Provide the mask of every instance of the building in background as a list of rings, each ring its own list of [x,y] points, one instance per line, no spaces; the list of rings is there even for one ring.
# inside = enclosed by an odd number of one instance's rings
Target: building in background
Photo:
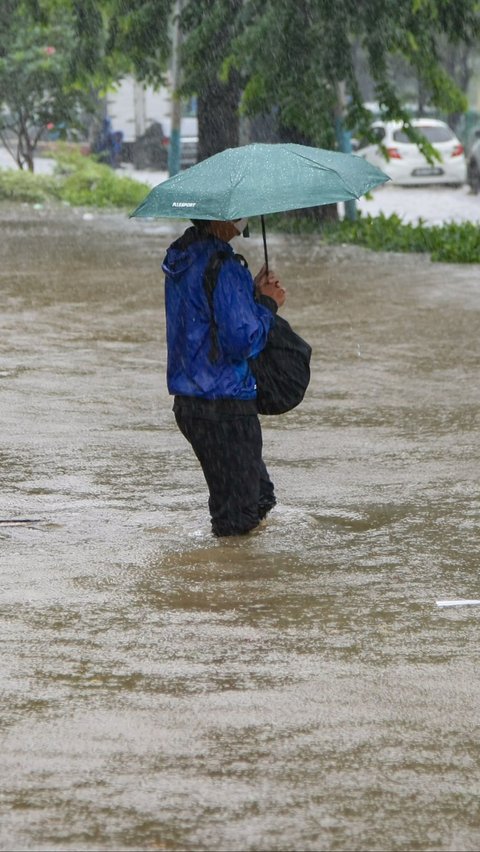
[[[172,100],[171,89],[168,84],[156,90],[137,81],[129,75],[121,81],[115,90],[108,94],[105,101],[105,117],[110,120],[113,131],[123,133],[123,158],[139,169],[151,168],[158,169],[166,169],[167,165],[172,113]],[[198,137],[198,125],[196,115],[196,100],[192,99],[183,105],[181,128],[181,167],[185,168],[195,163],[197,159]]]

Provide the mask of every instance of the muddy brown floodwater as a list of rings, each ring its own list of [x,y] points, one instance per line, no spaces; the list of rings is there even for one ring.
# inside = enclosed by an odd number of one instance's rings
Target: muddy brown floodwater
[[[1,592],[1,676],[0,847],[5,850],[474,850],[480,847],[480,607],[438,608],[437,599],[480,598],[479,557],[479,343],[480,267],[432,264],[426,256],[369,253],[354,247],[326,247],[318,240],[269,235],[271,260],[289,288],[285,317],[313,344],[312,381],[303,405],[283,417],[264,419],[265,455],[280,501],[263,530],[243,539],[215,540],[210,536],[204,480],[193,454],[175,426],[165,385],[165,351],[161,259],[180,225],[128,219],[122,214],[85,215],[80,211],[1,206],[0,215]],[[241,246],[255,270],[263,258],[259,235]]]

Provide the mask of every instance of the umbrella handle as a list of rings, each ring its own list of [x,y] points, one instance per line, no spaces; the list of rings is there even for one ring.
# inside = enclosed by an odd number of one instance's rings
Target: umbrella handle
[[[268,255],[266,239],[265,221],[263,215],[261,215],[261,219],[262,233],[264,249],[265,263],[267,275],[268,275],[269,270],[268,261]]]

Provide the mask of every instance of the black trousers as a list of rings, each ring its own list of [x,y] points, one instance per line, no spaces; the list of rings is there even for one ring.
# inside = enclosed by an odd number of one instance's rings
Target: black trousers
[[[176,405],[174,409],[178,427],[191,445],[201,465],[209,490],[209,507],[213,533],[217,536],[227,536],[243,534],[251,531],[276,503],[274,488],[262,458],[262,436],[260,422],[256,413],[242,414],[238,416],[218,414],[211,418],[196,417],[192,412]]]

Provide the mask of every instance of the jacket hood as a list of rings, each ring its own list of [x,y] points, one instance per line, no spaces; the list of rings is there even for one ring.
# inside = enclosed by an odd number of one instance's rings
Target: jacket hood
[[[233,252],[233,250],[230,245],[212,235],[201,234],[195,227],[191,227],[168,248],[162,264],[162,269],[165,274],[175,278],[179,278],[204,255],[210,255],[212,249]]]

